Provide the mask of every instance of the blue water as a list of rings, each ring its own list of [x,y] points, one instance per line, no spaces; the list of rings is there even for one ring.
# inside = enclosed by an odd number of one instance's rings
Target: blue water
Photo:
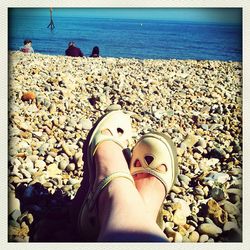
[[[140,20],[98,19],[79,17],[54,17],[55,28],[52,32],[47,27],[49,23],[49,17],[41,16],[32,17],[28,16],[13,16],[9,15],[9,50],[17,50],[22,46],[23,40],[27,38],[32,40],[35,52],[54,55],[64,55],[68,42],[72,40],[78,45],[87,57],[91,52],[92,48],[96,45],[100,47],[101,56],[106,57],[120,57],[146,59],[186,59],[207,60],[242,61],[242,25],[203,24],[205,23],[172,22],[155,20]]]

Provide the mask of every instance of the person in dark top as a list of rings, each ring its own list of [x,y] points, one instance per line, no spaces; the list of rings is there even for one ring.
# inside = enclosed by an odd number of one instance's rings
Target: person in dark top
[[[77,57],[83,57],[84,55],[80,49],[76,47],[76,46],[75,42],[69,42],[67,50],[65,52],[66,56]]]
[[[93,49],[91,54],[90,57],[99,57],[99,47],[95,46]]]

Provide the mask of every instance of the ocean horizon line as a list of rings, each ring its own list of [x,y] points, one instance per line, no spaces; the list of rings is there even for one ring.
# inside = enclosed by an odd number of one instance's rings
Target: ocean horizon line
[[[217,21],[205,21],[191,20],[193,21],[185,20],[171,20],[154,18],[148,19],[150,18],[134,18],[130,17],[126,18],[112,17],[93,17],[76,15],[73,17],[67,15],[63,16],[64,15],[58,15],[58,17],[55,13],[53,17],[54,21],[58,18],[59,19],[64,19],[81,18],[87,20],[95,20],[116,21],[128,21],[149,22],[151,21],[156,22],[162,22],[172,24],[182,24],[203,25],[227,26],[240,27],[242,26],[242,23],[232,23]],[[39,14],[41,15],[34,15],[26,16],[26,18],[32,18],[36,17],[37,18],[45,17],[50,18],[49,14],[47,15],[43,15]],[[17,18],[19,17],[22,18],[24,17],[21,15],[15,15],[11,14],[8,16]]]

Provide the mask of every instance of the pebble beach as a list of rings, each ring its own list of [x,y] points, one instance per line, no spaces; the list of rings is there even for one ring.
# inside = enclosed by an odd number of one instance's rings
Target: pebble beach
[[[8,219],[9,242],[44,242],[77,241],[69,210],[84,177],[84,157],[83,146],[89,131],[98,119],[107,111],[121,109],[130,113],[132,121],[133,137],[130,143],[131,149],[140,136],[152,130],[167,133],[171,137],[177,148],[179,174],[175,184],[164,202],[161,228],[171,242],[242,242],[242,64],[238,62],[183,60],[144,60],[120,58],[77,58],[36,54],[26,54],[12,50],[9,54],[9,209]]]

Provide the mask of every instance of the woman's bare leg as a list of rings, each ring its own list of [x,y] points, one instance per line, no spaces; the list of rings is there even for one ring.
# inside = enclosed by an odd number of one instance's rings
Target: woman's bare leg
[[[165,235],[161,230],[156,223],[154,217],[151,212],[151,208],[146,207],[145,202],[132,182],[124,178],[118,178],[111,181],[110,183],[101,193],[98,200],[98,211],[100,220],[101,228],[98,241],[120,241],[163,242],[168,240]],[[113,142],[106,141],[100,144],[98,147],[94,157],[96,165],[96,183],[100,182],[103,178],[116,171],[127,171],[129,172],[127,164],[120,147]],[[158,199],[162,201],[163,197],[162,196]]]

